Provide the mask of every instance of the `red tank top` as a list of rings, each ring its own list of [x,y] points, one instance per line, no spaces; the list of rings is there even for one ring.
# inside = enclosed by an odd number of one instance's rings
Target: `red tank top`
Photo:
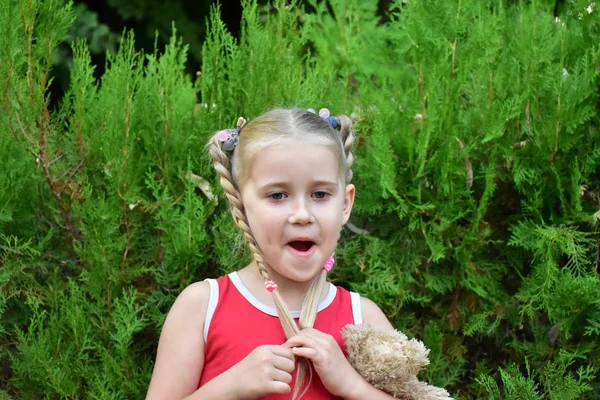
[[[274,307],[269,307],[259,302],[245,286],[235,272],[211,282],[211,294],[205,326],[205,358],[204,367],[199,382],[199,387],[238,363],[257,347],[264,344],[282,344],[287,341]],[[362,324],[359,296],[344,289],[330,284],[328,295],[320,304],[314,326],[318,330],[332,335],[338,343],[343,352],[347,355],[346,347],[341,335],[341,330],[346,324]],[[339,399],[328,392],[323,385],[317,373],[313,371],[311,384],[303,398],[307,400],[328,400]],[[260,398],[260,400],[282,400],[292,398],[288,395],[270,395]],[[299,313],[292,312],[293,317],[298,317]]]

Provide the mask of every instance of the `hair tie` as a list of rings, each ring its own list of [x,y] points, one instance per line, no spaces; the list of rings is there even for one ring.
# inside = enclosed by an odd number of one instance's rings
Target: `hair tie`
[[[226,129],[218,132],[217,134],[217,138],[222,144],[223,149],[228,151],[232,151],[236,146],[239,140],[239,133],[237,129]]]
[[[268,281],[265,281],[265,289],[270,292],[272,292],[277,289],[277,285],[274,281],[270,280],[266,280]]]
[[[216,135],[218,140],[222,143],[223,148],[228,151],[233,151],[237,144],[239,140],[239,136],[241,129],[245,126],[246,120],[242,117],[238,117],[237,127],[234,129],[226,129],[218,131]]]
[[[321,108],[319,111],[318,115],[329,123],[334,129],[338,129],[340,125],[338,119],[335,117],[330,115],[330,111],[326,108]],[[315,110],[313,109],[307,109],[307,111],[313,114],[317,114]]]
[[[327,272],[329,272],[332,268],[335,262],[334,258],[333,257],[329,257],[325,263],[322,268]]]

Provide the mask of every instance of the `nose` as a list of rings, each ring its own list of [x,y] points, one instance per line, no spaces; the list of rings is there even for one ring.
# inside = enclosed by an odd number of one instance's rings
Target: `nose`
[[[303,200],[298,200],[300,201],[295,202],[294,207],[292,213],[288,219],[289,224],[298,224],[303,225],[308,224],[316,222],[315,221],[314,217]]]

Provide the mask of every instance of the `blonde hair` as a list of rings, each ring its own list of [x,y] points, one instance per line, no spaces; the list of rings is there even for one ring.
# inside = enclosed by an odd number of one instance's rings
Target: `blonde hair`
[[[353,156],[351,151],[354,140],[352,129],[352,121],[346,116],[335,116],[340,131],[333,128],[326,120],[311,112],[297,108],[292,109],[274,109],[263,114],[242,127],[239,132],[239,140],[230,157],[223,149],[216,133],[210,138],[209,147],[214,167],[218,173],[235,222],[241,230],[251,251],[255,262],[261,275],[266,281],[270,279],[264,258],[248,224],[239,189],[248,177],[248,166],[253,156],[266,147],[277,143],[283,139],[293,137],[313,143],[332,146],[339,157],[341,178],[344,185],[351,183]],[[300,329],[313,327],[316,318],[320,296],[326,285],[326,270],[321,270],[311,283],[303,301],[299,324],[296,323],[283,299],[276,289],[272,293],[277,312],[287,339],[299,333]],[[305,359],[299,363],[292,399],[295,399],[303,395],[308,386],[300,393],[308,372],[310,381],[310,366]]]

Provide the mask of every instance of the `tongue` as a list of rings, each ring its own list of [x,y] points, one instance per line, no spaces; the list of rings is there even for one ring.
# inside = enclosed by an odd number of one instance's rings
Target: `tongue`
[[[308,250],[312,247],[313,243],[308,241],[294,241],[289,243],[290,246],[299,251],[304,252],[308,251]]]

